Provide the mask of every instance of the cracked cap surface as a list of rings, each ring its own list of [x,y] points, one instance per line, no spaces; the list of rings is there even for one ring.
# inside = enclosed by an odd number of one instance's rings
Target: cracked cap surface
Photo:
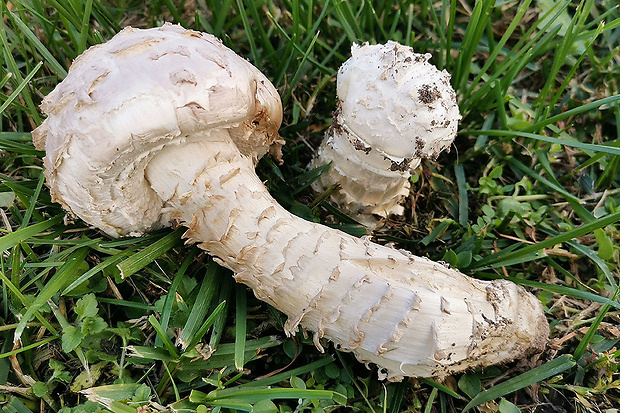
[[[162,27],[145,30],[126,28],[107,42],[90,48],[73,62],[68,75],[44,100],[41,106],[48,118],[32,133],[36,148],[46,151],[45,161],[47,181],[54,199],[75,215],[113,236],[138,235],[152,228],[169,224],[161,221],[162,202],[152,190],[144,177],[144,168],[155,153],[166,145],[182,143],[188,135],[206,130],[226,129],[244,155],[257,160],[269,150],[281,146],[282,142],[277,133],[282,117],[282,108],[278,92],[262,73],[211,35],[185,29],[176,25],[167,24]]]

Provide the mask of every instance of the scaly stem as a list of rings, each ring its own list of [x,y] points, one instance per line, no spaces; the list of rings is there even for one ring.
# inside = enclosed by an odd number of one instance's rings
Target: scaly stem
[[[146,174],[152,187],[173,211],[173,217],[190,228],[185,236],[216,257],[220,263],[234,271],[236,280],[252,288],[257,297],[289,316],[285,328],[288,335],[294,333],[299,325],[314,332],[314,343],[321,349],[320,337],[330,338],[342,350],[353,351],[361,361],[377,363],[393,380],[405,376],[442,377],[457,371],[508,361],[540,348],[547,341],[548,327],[539,301],[520,287],[508,282],[475,280],[443,265],[391,248],[378,245],[296,217],[277,204],[254,172],[252,161],[239,153],[224,129],[188,136],[184,145],[170,145],[157,154],[147,167]]]
[[[402,204],[404,200],[409,194],[410,185],[409,183],[410,171],[419,165],[420,159],[405,159],[406,170],[401,170],[399,163],[393,162],[390,168],[390,161],[383,159],[369,147],[365,146],[347,126],[340,113],[333,117],[333,122],[309,167],[314,168],[331,163],[331,167],[316,180],[312,187],[319,192],[337,183],[340,188],[331,194],[331,199],[351,216],[363,224],[372,227],[377,224],[376,216],[387,217],[391,215],[402,215],[404,211]]]

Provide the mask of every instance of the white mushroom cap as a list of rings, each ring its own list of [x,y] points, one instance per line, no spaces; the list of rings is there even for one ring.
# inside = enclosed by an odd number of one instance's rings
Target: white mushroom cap
[[[337,81],[338,106],[331,125],[311,164],[312,168],[328,164],[332,166],[313,183],[313,188],[319,192],[331,187],[338,186],[330,195],[330,199],[358,221],[372,227],[381,222],[376,218],[404,214],[403,200],[409,195],[411,174],[424,158],[436,158],[441,151],[449,147],[456,135],[460,116],[455,93],[450,84],[450,75],[429,63],[430,54],[416,54],[411,48],[389,40],[386,45],[352,45],[352,56],[339,69]]]
[[[33,133],[36,148],[47,150],[45,161],[47,179],[54,199],[75,215],[113,236],[140,234],[154,227],[170,224],[162,210],[163,203],[144,178],[144,166],[164,145],[182,143],[189,134],[208,129],[227,129],[242,153],[256,160],[265,154],[272,145],[278,149],[282,142],[277,133],[282,117],[282,107],[277,91],[265,76],[252,65],[229,49],[213,36],[167,24],[163,27],[145,30],[126,28],[105,44],[92,47],[75,60],[67,77],[43,100],[42,109],[49,117]]]
[[[340,102],[339,125],[345,125],[356,139],[353,146],[367,152],[366,161],[378,167],[382,164],[403,171],[416,167],[419,162],[411,162],[411,158],[436,158],[439,153],[451,144],[457,133],[458,122],[461,118],[454,91],[450,84],[450,75],[445,71],[440,71],[428,61],[432,55],[415,53],[412,48],[390,41],[383,45],[353,45],[350,58],[339,69],[337,81],[337,92]]]

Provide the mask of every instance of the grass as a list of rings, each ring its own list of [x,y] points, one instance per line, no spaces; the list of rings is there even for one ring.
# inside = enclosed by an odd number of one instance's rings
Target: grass
[[[620,192],[620,13],[613,0],[495,2],[420,1],[202,0],[140,2],[133,0],[11,0],[0,4],[0,223],[0,412],[101,411],[125,412],[174,410],[431,412],[490,411],[610,411],[620,405],[618,302]],[[104,41],[126,25],[150,28],[166,21],[212,33],[264,71],[279,89],[285,105],[285,120],[280,134],[287,140],[282,167],[264,158],[257,169],[276,199],[297,214],[361,236],[365,230],[307,188],[319,172],[304,169],[330,121],[335,104],[335,72],[348,55],[351,42],[396,40],[433,55],[434,64],[451,72],[463,118],[459,135],[451,152],[423,165],[412,178],[413,193],[404,218],[391,220],[375,239],[448,263],[477,278],[506,278],[530,288],[542,301],[551,326],[550,348],[533,359],[454,376],[440,383],[422,378],[384,384],[351,357],[330,347],[322,355],[303,334],[285,339],[282,316],[232,281],[231,274],[193,247],[182,244],[181,231],[163,231],[140,238],[110,239],[77,220],[63,222],[64,212],[51,199],[43,183],[41,153],[33,148],[29,132],[43,120],[37,105],[66,74],[71,61],[89,46]]]

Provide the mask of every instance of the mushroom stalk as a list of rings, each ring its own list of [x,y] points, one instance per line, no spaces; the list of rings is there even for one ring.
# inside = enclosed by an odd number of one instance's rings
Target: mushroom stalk
[[[287,315],[286,334],[293,334],[299,327],[314,332],[314,343],[321,350],[323,336],[343,350],[353,352],[361,361],[377,364],[384,377],[398,379],[404,376],[441,377],[463,370],[509,361],[544,348],[549,330],[540,302],[523,288],[506,281],[478,281],[438,263],[393,248],[381,246],[296,217],[276,203],[254,171],[255,160],[280,143],[276,132],[281,120],[281,106],[275,89],[261,73],[210,36],[168,25],[158,29],[144,30],[126,29],[108,43],[90,49],[75,62],[67,78],[46,98],[43,106],[49,116],[33,134],[37,147],[45,148],[48,183],[54,196],[63,206],[113,236],[139,234],[154,227],[179,223],[188,227],[185,237],[213,255],[218,262],[234,271],[236,280],[249,286],[258,297]]]
[[[435,159],[455,138],[460,117],[455,93],[450,84],[450,75],[445,71],[440,71],[428,61],[432,55],[415,53],[412,48],[390,41],[383,45],[353,45],[350,58],[339,68],[337,80],[338,105],[330,127],[310,166],[317,167],[331,163],[331,167],[315,181],[313,188],[319,192],[337,184],[338,189],[332,192],[330,198],[345,212],[366,225],[373,226],[379,222],[377,218],[404,214],[402,203],[409,193],[411,172],[426,158]]]
[[[249,286],[258,298],[270,304],[289,317],[285,327],[287,335],[296,332],[299,325],[314,332],[314,344],[321,349],[320,337],[328,338],[344,351],[353,351],[361,361],[376,363],[391,380],[406,376],[441,377],[460,371],[516,358],[535,348],[540,348],[547,339],[547,327],[538,300],[520,287],[506,281],[478,281],[438,263],[345,234],[339,231],[300,219],[282,208],[271,196],[253,170],[253,162],[239,153],[226,131],[211,131],[188,137],[184,144],[166,147],[152,159],[146,169],[146,176],[152,187],[179,221],[190,228],[185,236],[217,258],[220,263],[234,272],[236,280]]]

